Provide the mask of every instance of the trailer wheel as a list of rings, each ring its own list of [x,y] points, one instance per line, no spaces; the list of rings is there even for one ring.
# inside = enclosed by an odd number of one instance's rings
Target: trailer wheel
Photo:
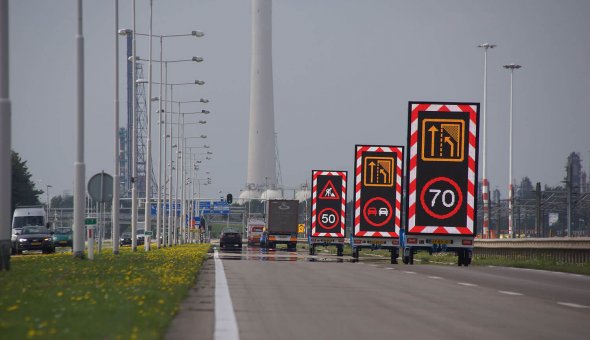
[[[397,260],[398,254],[397,250],[395,249],[391,249],[390,253],[391,253],[390,263],[393,264],[398,264]]]
[[[353,258],[353,262],[358,262],[359,258],[359,249],[360,248],[357,247],[353,248],[353,252],[352,254]]]
[[[464,252],[463,250],[459,250],[458,253],[458,266],[462,266],[464,263]]]
[[[338,245],[337,248],[337,256],[342,257],[343,255],[343,247],[342,245]]]
[[[309,246],[309,255],[315,255],[315,247],[313,244]]]
[[[409,264],[412,265],[414,264],[414,251],[410,250],[409,257]]]

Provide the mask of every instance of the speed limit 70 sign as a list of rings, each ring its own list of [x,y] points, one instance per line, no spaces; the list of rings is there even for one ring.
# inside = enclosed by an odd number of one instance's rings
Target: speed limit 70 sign
[[[408,143],[410,147],[408,176],[407,233],[412,234],[451,234],[474,235],[476,222],[477,173],[478,163],[478,133],[479,103],[418,102],[409,102],[409,111]]]
[[[346,197],[346,185],[347,171],[334,171],[312,170],[312,206],[311,217],[312,237],[344,237],[345,229]]]

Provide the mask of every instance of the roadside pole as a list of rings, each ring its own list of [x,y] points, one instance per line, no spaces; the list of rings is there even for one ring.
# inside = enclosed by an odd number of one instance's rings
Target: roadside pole
[[[9,96],[9,28],[8,0],[0,0],[0,271],[10,270],[10,250],[11,222],[10,224],[11,208],[11,104]]]

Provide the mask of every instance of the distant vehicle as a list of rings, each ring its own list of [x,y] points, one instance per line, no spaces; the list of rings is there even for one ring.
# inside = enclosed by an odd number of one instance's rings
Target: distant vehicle
[[[368,208],[367,213],[369,215],[371,215],[376,216],[377,214],[377,209],[373,207],[369,207],[371,208]]]
[[[127,231],[121,234],[120,241],[120,246],[129,245],[133,244],[132,243],[132,241],[131,232]]]
[[[264,230],[264,222],[265,221],[261,220],[252,219],[248,221],[247,230],[247,240],[248,245],[260,245],[260,240]]]
[[[138,229],[137,232],[137,245],[143,245],[145,241],[145,230],[143,229]]]
[[[229,246],[236,246],[240,248],[242,247],[242,235],[240,231],[239,230],[235,228],[229,227],[230,228],[225,228],[222,232],[220,238],[220,249],[224,249]]]
[[[16,246],[12,250],[12,254],[21,254],[25,250],[41,250],[45,254],[55,252],[55,247],[53,242],[52,235],[45,226],[24,226],[21,231],[16,240]]]
[[[296,250],[298,229],[298,216],[299,202],[296,200],[267,200],[266,205],[267,217],[265,230],[261,238],[261,247],[268,249],[274,249],[277,244],[286,244],[289,250]]]
[[[388,216],[389,214],[389,212],[387,208],[383,207],[379,209],[378,215],[381,216],[383,215]]]
[[[72,228],[66,227],[60,227],[55,229],[53,236],[53,242],[55,247],[72,247],[73,245],[73,233]]]
[[[23,227],[28,226],[41,226],[45,227],[49,233],[49,224],[47,221],[45,210],[42,206],[17,206],[13,213],[12,226],[11,247],[12,245],[13,253],[16,248],[18,237],[21,233]]]

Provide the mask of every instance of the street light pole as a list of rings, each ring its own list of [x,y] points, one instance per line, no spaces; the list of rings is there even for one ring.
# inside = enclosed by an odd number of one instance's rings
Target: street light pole
[[[76,152],[74,191],[74,201],[73,254],[74,258],[84,258],[84,229],[85,207],[85,173],[84,150],[84,47],[83,24],[83,17],[82,0],[78,0],[78,29],[76,37],[77,73],[77,82],[76,91],[77,97]]]
[[[522,67],[521,65],[513,64],[509,64],[502,66],[506,69],[510,70],[510,95],[509,118],[509,194],[508,200],[509,208],[508,206],[509,233],[509,237],[513,238],[513,202],[514,198],[513,191],[513,180],[512,176],[513,168],[513,74],[514,70]]]
[[[157,240],[156,242],[157,248],[161,248],[161,229],[163,226],[163,219],[161,222],[162,212],[161,202],[162,190],[162,139],[166,137],[162,135],[162,123],[163,125],[162,116],[162,102],[163,98],[162,96],[163,84],[162,86],[163,78],[163,63],[160,63],[160,75],[159,98],[158,121],[159,140],[158,157],[158,179],[157,202],[157,212],[156,216],[157,220],[156,226],[157,230],[156,235]],[[162,35],[160,35],[160,60],[162,60],[163,48],[163,42]]]
[[[118,35],[119,17],[118,13],[119,1],[115,0],[115,46],[114,61],[115,65],[114,94],[114,163],[113,186],[112,211],[112,240],[113,254],[119,254],[119,209],[120,187],[120,167],[119,150],[120,146],[119,139],[119,48]]]
[[[0,271],[10,270],[10,252],[11,245],[10,240],[11,230],[10,225],[11,205],[11,104],[9,94],[9,12],[8,0],[0,0]]]
[[[483,209],[484,216],[483,217],[483,233],[484,237],[489,237],[489,183],[487,177],[486,157],[487,155],[487,55],[488,49],[496,47],[495,44],[485,43],[477,46],[484,49],[484,84],[483,107],[483,141],[482,164],[482,187]]]
[[[132,187],[131,192],[132,200],[131,223],[132,238],[131,243],[132,241],[131,248],[134,253],[137,249],[137,232],[138,206],[137,187],[138,183],[137,172],[137,127],[136,98],[136,91],[137,89],[136,82],[136,8],[136,1],[132,0],[132,19],[133,23],[132,36],[132,137]]]
[[[144,218],[145,230],[148,235],[145,235],[144,247],[145,251],[149,251],[151,247],[151,237],[149,234],[151,231],[151,171],[152,164],[151,147],[151,142],[152,126],[151,122],[152,112],[152,101],[151,103],[152,95],[152,28],[153,6],[153,0],[150,1],[149,37],[150,35],[149,44],[148,78],[148,110],[147,125],[148,129],[147,140],[147,146],[146,150],[147,154],[146,161],[146,187],[145,191],[146,193],[144,211]]]

